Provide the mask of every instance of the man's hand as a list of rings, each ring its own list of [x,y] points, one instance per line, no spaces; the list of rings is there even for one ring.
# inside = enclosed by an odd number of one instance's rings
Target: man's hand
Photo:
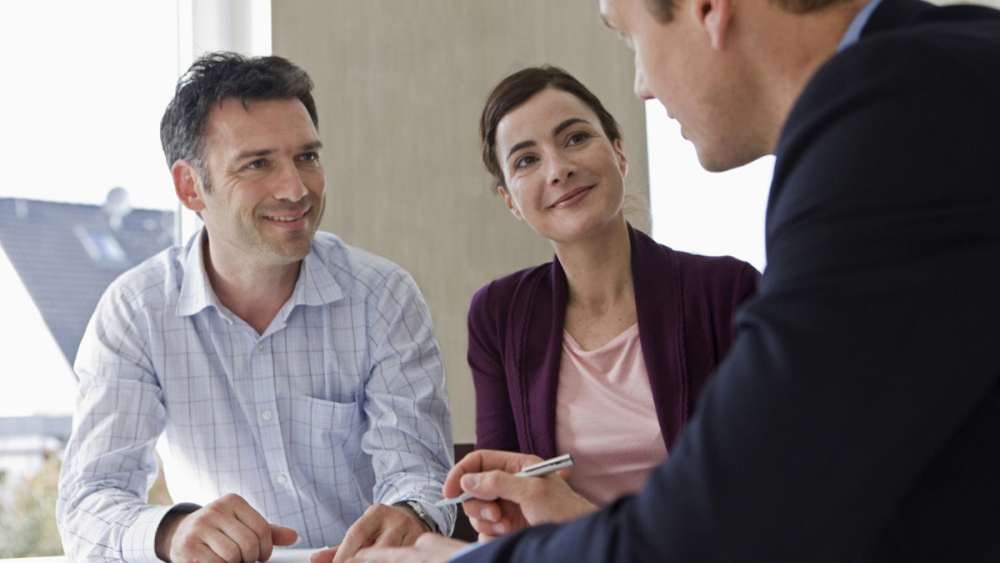
[[[297,538],[297,533],[292,529],[270,524],[242,498],[234,494],[229,494],[192,513],[184,514],[172,513],[163,519],[157,531],[156,540],[156,554],[161,560],[176,563],[249,563],[269,560],[274,545],[283,546],[291,545]]]
[[[467,545],[466,543],[441,536],[437,534],[425,533],[419,537],[413,547],[401,548],[385,548],[377,547],[362,549],[355,556],[344,563],[447,563],[457,551]]]
[[[312,556],[311,563],[344,563],[357,553],[359,549],[372,546],[381,547],[400,547],[413,545],[417,538],[426,531],[425,527],[411,510],[401,507],[376,504],[368,508],[364,514],[348,529],[343,540],[339,545],[329,549],[319,551]]]
[[[564,479],[566,472],[531,478],[513,476],[525,467],[543,461],[536,456],[510,452],[478,450],[466,456],[450,471],[443,488],[444,495],[450,499],[465,491],[477,498],[463,503],[463,509],[483,541],[529,526],[552,522],[565,522],[593,512],[597,507],[573,491]]]

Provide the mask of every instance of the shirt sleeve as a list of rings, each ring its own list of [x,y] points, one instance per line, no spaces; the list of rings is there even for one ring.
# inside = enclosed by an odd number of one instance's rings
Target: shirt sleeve
[[[362,439],[362,449],[371,456],[376,480],[373,493],[374,501],[389,505],[405,500],[418,500],[443,534],[451,536],[457,510],[453,507],[435,507],[433,503],[443,498],[442,489],[447,472],[453,464],[453,444],[442,360],[428,309],[414,281],[406,272],[394,271],[376,291],[368,313],[371,365],[370,375],[366,383],[364,409],[369,421],[369,427]]]
[[[56,516],[66,555],[73,560],[121,560],[131,563],[155,562],[155,533],[161,519],[173,507],[148,505],[145,500],[157,473],[154,451],[155,444],[165,425],[166,417],[162,393],[147,357],[140,317],[121,295],[112,290],[101,300],[81,343],[75,368],[80,380],[72,434],[66,449],[60,477]]]

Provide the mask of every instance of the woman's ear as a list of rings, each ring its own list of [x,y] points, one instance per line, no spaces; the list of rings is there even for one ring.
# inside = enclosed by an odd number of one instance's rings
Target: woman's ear
[[[728,26],[731,19],[733,6],[736,0],[695,0],[691,5],[695,18],[702,26],[708,34],[712,48],[718,52],[725,48],[729,30]]]
[[[512,197],[508,191],[503,187],[498,185],[496,189],[499,194],[503,197],[506,205],[510,213],[516,218],[523,221],[523,217],[520,212],[516,206],[514,201]]]
[[[175,191],[180,202],[187,208],[198,213],[206,208],[203,198],[203,188],[200,173],[188,161],[181,159],[177,159],[171,168],[171,172],[175,187]]]
[[[627,177],[628,167],[628,162],[622,146],[621,139],[616,139],[614,143],[614,149],[619,161],[620,170],[623,177]]]

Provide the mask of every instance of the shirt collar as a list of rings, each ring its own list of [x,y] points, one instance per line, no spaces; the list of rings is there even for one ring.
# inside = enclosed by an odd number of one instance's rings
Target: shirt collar
[[[219,301],[210,283],[204,263],[204,245],[207,241],[207,232],[204,227],[189,240],[185,248],[183,265],[183,277],[176,312],[179,317],[193,315],[209,307],[215,307],[224,316],[232,314]],[[345,297],[343,292],[330,270],[316,251],[315,241],[312,250],[304,259],[298,280],[291,296],[277,316],[284,319],[296,305],[318,306],[333,302]]]
[[[857,14],[848,27],[842,39],[838,48],[838,52],[843,50],[857,42],[860,38],[863,30],[875,9],[880,5],[883,0],[872,0],[865,5]]]
[[[213,290],[204,267],[203,250],[205,242],[206,232],[203,227],[199,232],[192,236],[187,243],[183,254],[184,258],[182,265],[183,277],[176,312],[177,316],[184,316],[193,315],[208,307],[215,307],[220,312],[224,310]]]

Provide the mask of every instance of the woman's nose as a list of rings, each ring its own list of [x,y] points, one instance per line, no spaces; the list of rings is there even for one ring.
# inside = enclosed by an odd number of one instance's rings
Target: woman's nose
[[[574,164],[567,159],[559,157],[549,158],[548,177],[548,182],[552,185],[558,185],[565,182],[576,173],[576,168]]]

